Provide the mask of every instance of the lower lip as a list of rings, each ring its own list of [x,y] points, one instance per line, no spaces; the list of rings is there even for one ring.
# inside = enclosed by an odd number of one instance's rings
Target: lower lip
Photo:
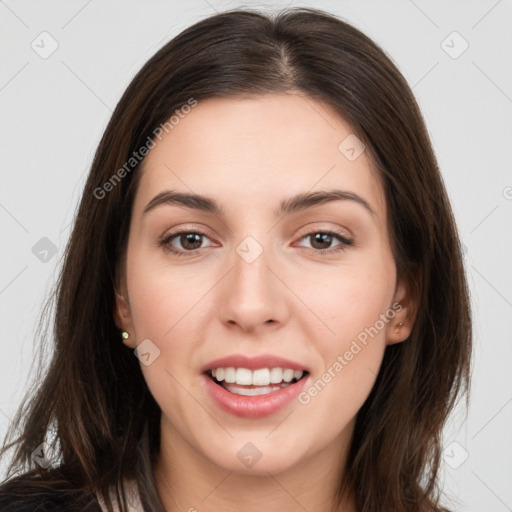
[[[221,386],[215,383],[209,376],[205,374],[206,386],[208,393],[221,409],[235,416],[246,418],[260,418],[272,415],[292,402],[302,390],[305,384],[307,376],[294,383],[265,395],[249,396],[239,395],[228,391]]]

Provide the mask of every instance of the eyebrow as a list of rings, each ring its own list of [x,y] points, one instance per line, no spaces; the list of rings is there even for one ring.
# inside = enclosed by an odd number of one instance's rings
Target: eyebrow
[[[375,212],[367,201],[356,193],[349,191],[335,189],[333,190],[320,191],[305,193],[301,193],[282,201],[278,209],[273,212],[277,216],[286,215],[299,212],[326,203],[340,200],[347,201],[351,201],[364,207],[372,216],[376,216]],[[143,212],[144,215],[159,206],[164,205],[177,205],[184,206],[188,208],[213,214],[219,216],[223,216],[224,210],[213,198],[192,193],[187,193],[170,190],[165,190],[155,196],[147,205]]]

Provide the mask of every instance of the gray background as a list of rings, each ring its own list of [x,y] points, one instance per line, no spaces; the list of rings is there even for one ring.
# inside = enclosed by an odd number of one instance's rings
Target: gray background
[[[211,0],[179,1],[0,1],[0,108],[3,115],[0,130],[1,159],[0,220],[2,243],[0,261],[0,436],[4,435],[28,381],[40,306],[56,277],[75,208],[96,147],[113,108],[136,71],[163,44],[187,26],[218,11],[239,6],[276,9],[287,5],[317,6],[345,18],[383,46],[410,83],[425,116],[452,203],[466,251],[465,256],[474,309],[475,351],[472,402],[467,417],[461,405],[454,413],[446,430],[443,475],[447,505],[458,511],[512,511],[512,345],[511,341],[512,323],[512,1],[402,1],[232,2]],[[53,55],[46,55],[58,43]]]

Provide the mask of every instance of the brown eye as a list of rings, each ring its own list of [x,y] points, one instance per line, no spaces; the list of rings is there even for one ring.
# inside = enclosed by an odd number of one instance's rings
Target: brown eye
[[[197,250],[202,248],[204,240],[209,238],[206,235],[198,232],[183,231],[170,234],[166,237],[160,243],[166,250],[177,255],[185,255],[188,253],[192,253]]]
[[[329,249],[333,240],[333,236],[329,234],[325,233],[317,233],[309,235],[311,242],[311,246],[316,249]]]
[[[195,233],[186,233],[174,238],[179,238],[182,247],[187,250],[194,250],[200,248],[202,244],[202,235]]]
[[[308,240],[309,242],[309,248],[316,250],[319,254],[328,253],[334,253],[353,245],[354,241],[348,238],[341,233],[333,231],[315,231],[301,237],[301,241]]]

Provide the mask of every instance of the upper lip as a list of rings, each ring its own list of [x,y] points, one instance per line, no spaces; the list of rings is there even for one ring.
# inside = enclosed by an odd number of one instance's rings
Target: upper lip
[[[299,363],[276,355],[266,354],[250,357],[240,354],[235,354],[226,357],[220,358],[210,362],[203,366],[202,372],[218,368],[225,368],[229,367],[242,368],[253,370],[261,368],[273,368],[277,367],[296,370],[309,371],[307,367]]]

